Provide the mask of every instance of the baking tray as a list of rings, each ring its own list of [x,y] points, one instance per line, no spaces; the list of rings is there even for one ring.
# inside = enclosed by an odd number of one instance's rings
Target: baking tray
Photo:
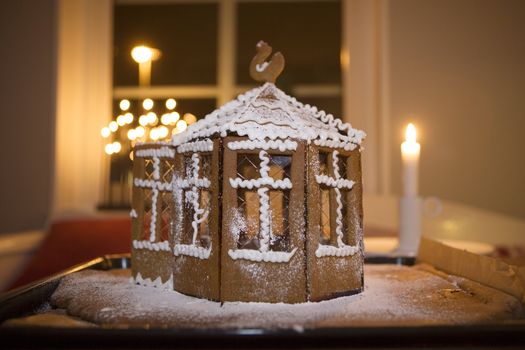
[[[98,328],[12,327],[0,328],[0,348],[32,348],[36,347],[61,348],[199,348],[235,347],[252,348],[335,348],[358,347],[367,348],[418,347],[436,348],[449,347],[525,347],[525,323],[521,324],[495,324],[460,326],[376,327],[329,328],[298,330],[291,329],[281,330],[257,329],[150,329],[136,328],[128,329]],[[130,268],[130,255],[108,255],[73,267],[50,277],[6,293],[0,297],[0,323],[8,319],[34,314],[37,310],[48,303],[51,296],[62,278],[69,274],[86,269],[108,270]],[[412,265],[416,262],[414,257],[373,255],[366,258],[365,262],[371,264],[389,264]]]

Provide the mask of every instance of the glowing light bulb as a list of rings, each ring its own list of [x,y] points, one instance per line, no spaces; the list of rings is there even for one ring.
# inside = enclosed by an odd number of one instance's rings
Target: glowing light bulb
[[[111,121],[108,126],[108,127],[110,130],[110,131],[114,132],[118,129],[118,125],[117,122],[113,121]]]
[[[111,132],[109,128],[107,127],[105,127],[101,129],[101,136],[104,138],[108,138],[110,136]]]
[[[132,58],[138,63],[143,63],[147,62],[151,60],[153,56],[153,52],[151,48],[144,46],[137,46],[132,49],[131,54]]]
[[[143,137],[145,133],[145,129],[141,126],[139,126],[135,129],[136,135],[138,138]]]
[[[130,105],[130,101],[126,99],[124,99],[120,101],[119,106],[122,111],[125,111],[129,109]]]
[[[179,132],[182,132],[187,129],[187,123],[183,120],[179,120],[176,125],[176,129],[177,128]]]
[[[126,124],[126,117],[123,115],[119,115],[116,120],[117,124],[120,126],[122,126]]]
[[[133,162],[134,157],[133,152],[132,150],[129,154],[130,161],[131,159]]]
[[[186,121],[187,124],[190,125],[196,122],[197,120],[196,116],[190,113],[185,113],[183,117],[184,121]]]
[[[128,139],[132,141],[136,139],[137,138],[137,134],[135,129],[130,129],[127,133],[127,135]]]
[[[153,108],[154,104],[153,100],[148,98],[144,100],[142,105],[145,110],[151,110]]]
[[[168,110],[173,110],[175,108],[177,104],[175,99],[171,98],[167,100],[166,101],[165,105]]]
[[[121,145],[118,141],[114,141],[112,145],[113,149],[114,154],[115,153],[119,153],[121,149]]]
[[[124,115],[125,117],[125,123],[127,124],[131,124],[133,121],[134,117],[132,113],[129,112]]]
[[[158,140],[159,136],[158,130],[155,128],[154,128],[150,130],[150,138],[155,141]]]
[[[139,118],[139,124],[142,126],[146,126],[148,123],[148,116],[144,115],[141,115]]]
[[[149,112],[147,115],[148,123],[154,125],[156,125],[158,122],[157,115],[153,112]]]
[[[169,132],[168,128],[164,126],[160,126],[158,129],[159,138],[164,138],[168,136]]]
[[[171,123],[174,124],[180,119],[180,114],[177,112],[172,112],[171,115]]]
[[[162,115],[161,119],[161,123],[164,125],[168,125],[170,124],[172,119],[171,117],[171,113],[166,113]]]
[[[105,153],[109,155],[113,154],[114,153],[113,148],[113,144],[110,143],[105,146]]]

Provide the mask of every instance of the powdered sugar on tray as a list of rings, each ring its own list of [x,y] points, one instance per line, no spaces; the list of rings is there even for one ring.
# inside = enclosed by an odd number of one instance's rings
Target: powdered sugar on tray
[[[431,268],[419,267],[414,268],[392,265],[367,265],[365,269],[365,291],[361,294],[314,303],[286,304],[227,302],[223,304],[180,294],[174,291],[167,291],[135,285],[129,282],[130,270],[120,270],[108,272],[88,270],[65,277],[51,298],[53,306],[66,309],[69,314],[101,325],[117,327],[238,328],[284,328],[301,329],[318,327],[385,326],[435,324],[469,324],[523,318],[523,308],[517,299],[504,293],[455,276],[444,276],[430,272]]]

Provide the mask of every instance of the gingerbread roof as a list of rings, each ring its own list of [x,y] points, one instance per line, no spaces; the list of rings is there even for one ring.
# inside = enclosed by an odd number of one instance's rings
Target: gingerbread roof
[[[272,83],[266,83],[261,86],[248,91],[235,99],[209,114],[203,119],[190,126],[187,130],[180,134],[174,135],[172,141],[175,146],[197,138],[205,138],[218,134],[224,137],[230,133],[235,133],[240,136],[246,136],[251,140],[276,139],[300,139],[324,146],[344,148],[350,150],[361,144],[366,135],[363,131],[354,129],[350,125],[315,107],[300,102],[286,94]]]

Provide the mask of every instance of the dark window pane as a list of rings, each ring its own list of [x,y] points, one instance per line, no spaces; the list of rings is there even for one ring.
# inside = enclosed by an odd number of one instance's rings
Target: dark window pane
[[[239,3],[238,8],[238,33],[237,44],[238,50],[237,63],[237,82],[241,84],[254,84],[253,80],[249,77],[248,68],[251,60],[255,53],[255,44],[261,40],[268,42],[277,51],[281,51],[285,57],[286,63],[285,69],[278,81],[279,86],[285,89],[295,84],[308,83],[340,83],[341,14],[339,1],[294,2],[255,2]]]
[[[153,62],[151,83],[153,85],[188,84],[215,84],[216,79],[217,25],[217,4],[202,4],[163,4],[141,5],[116,5],[114,17],[114,85],[118,86],[129,85],[138,85],[138,66],[132,59],[130,53],[134,46],[141,44],[159,49],[162,53],[162,57],[158,60]]]
[[[161,203],[161,210],[159,220],[160,218],[160,238],[158,235],[155,240],[158,242],[168,241],[169,237],[172,232],[172,226],[171,219],[174,213],[173,210],[173,204],[172,193],[170,192],[161,191],[159,195]]]
[[[237,161],[237,176],[243,180],[247,180],[260,178],[260,174],[259,170],[260,166],[260,160],[258,155],[254,154],[238,154]]]
[[[260,200],[256,190],[238,189],[238,217],[235,218],[236,229],[238,232],[238,249],[253,249],[258,250],[260,246],[258,237],[259,231]]]
[[[199,224],[198,229],[198,239],[197,244],[204,248],[209,248],[211,241],[210,229],[209,224],[209,220],[211,208],[211,195],[210,190],[202,189],[199,194],[199,208],[204,210],[207,215],[205,219]]]
[[[330,189],[323,186],[320,189],[320,221],[321,231],[320,244],[330,244],[331,232],[331,228],[330,195]]]
[[[288,211],[289,207],[289,202],[290,190],[269,190],[270,202],[270,212],[269,212],[271,223],[270,250],[275,251],[288,251],[289,245],[289,215]]]
[[[139,240],[149,240],[151,233],[150,228],[152,216],[152,195],[153,193],[151,189],[145,188],[141,190],[143,190],[144,200],[144,205],[143,226],[142,231]]]
[[[347,173],[348,157],[343,157],[345,156],[338,155],[338,162],[339,172],[340,178],[347,179]]]
[[[291,168],[292,158],[291,156],[273,155],[269,155],[270,161],[269,165],[270,169],[268,175],[276,180],[281,180],[285,178],[291,179]]]

